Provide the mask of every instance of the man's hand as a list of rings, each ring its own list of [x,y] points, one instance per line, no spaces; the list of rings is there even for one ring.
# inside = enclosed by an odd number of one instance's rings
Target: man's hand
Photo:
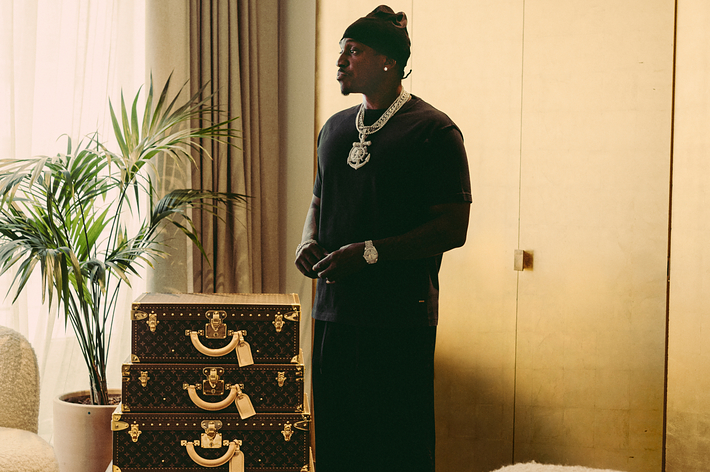
[[[463,245],[466,239],[470,209],[470,202],[458,202],[430,206],[429,211],[429,219],[420,226],[402,235],[372,241],[379,254],[379,260],[408,260],[430,257]],[[314,240],[319,231],[317,226],[320,210],[320,198],[313,196],[302,234],[302,243],[297,251],[295,264],[301,273],[311,278],[323,277],[327,283],[333,283],[362,270],[368,265],[364,257],[364,242],[348,244],[330,254]]]
[[[326,283],[333,283],[361,270],[368,266],[363,256],[364,252],[364,243],[360,242],[347,245],[327,255],[314,265],[312,269],[317,273],[317,276],[325,279]]]
[[[321,260],[329,254],[315,241],[311,240],[311,241],[301,246],[296,256],[295,264],[299,271],[306,276],[313,279],[318,278],[318,273],[312,268]]]

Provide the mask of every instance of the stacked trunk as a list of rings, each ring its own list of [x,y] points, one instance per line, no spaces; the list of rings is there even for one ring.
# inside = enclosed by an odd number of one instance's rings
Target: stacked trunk
[[[310,408],[306,392],[303,358],[299,345],[300,304],[297,294],[162,294],[148,293],[138,298],[132,305],[132,360],[123,366],[122,403],[112,417],[114,472],[158,470],[190,472],[205,471],[314,472],[310,446]]]

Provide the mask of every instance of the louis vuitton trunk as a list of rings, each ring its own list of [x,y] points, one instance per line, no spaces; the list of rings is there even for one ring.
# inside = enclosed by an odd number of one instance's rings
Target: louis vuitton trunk
[[[270,414],[259,414],[243,421],[238,415],[226,413],[208,413],[204,414],[186,413],[122,413],[119,406],[113,416],[112,422],[114,457],[113,472],[161,471],[194,472],[209,470],[227,472],[256,471],[263,472],[305,472],[314,470],[309,442],[310,416],[309,411],[299,414],[274,413]]]
[[[220,363],[237,361],[240,366],[255,364],[289,364],[298,356],[299,336],[300,302],[297,294],[187,294],[145,293],[134,302],[131,309],[132,337],[131,362],[136,363]]]
[[[235,362],[220,364],[161,364],[125,363],[122,368],[122,412],[128,412],[239,412],[239,401],[250,401],[256,413],[280,412],[301,413],[304,407],[304,372],[303,357],[299,354],[298,362],[289,364],[256,364],[239,368]]]

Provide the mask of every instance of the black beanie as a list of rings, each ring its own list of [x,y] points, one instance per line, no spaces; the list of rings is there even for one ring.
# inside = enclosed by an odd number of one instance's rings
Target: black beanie
[[[404,12],[395,13],[391,8],[385,5],[380,5],[368,15],[357,20],[344,31],[343,38],[349,38],[362,43],[387,56],[397,61],[398,66],[403,70],[410,55],[410,48],[411,44],[407,30],[407,18]]]

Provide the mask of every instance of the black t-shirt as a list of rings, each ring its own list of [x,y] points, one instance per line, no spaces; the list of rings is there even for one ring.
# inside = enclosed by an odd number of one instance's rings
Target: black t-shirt
[[[318,170],[313,194],[321,199],[317,241],[329,252],[351,243],[381,239],[406,233],[426,222],[428,208],[437,204],[472,201],[466,155],[460,130],[447,116],[414,95],[379,131],[367,137],[370,161],[358,169],[353,169],[346,161],[354,142],[360,142],[354,119],[360,106],[347,109],[332,116],[322,128],[318,141]],[[438,273],[442,256],[404,261],[381,261],[331,285],[319,279],[313,313],[315,319],[365,326],[387,323],[404,323],[416,325],[436,325],[438,320]],[[369,125],[381,116],[384,110],[366,110],[365,123]]]

